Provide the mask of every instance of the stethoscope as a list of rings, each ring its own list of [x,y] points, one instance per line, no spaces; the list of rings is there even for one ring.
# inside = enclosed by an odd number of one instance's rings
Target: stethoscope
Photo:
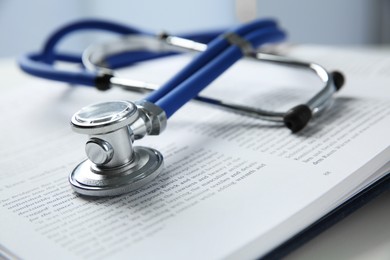
[[[75,132],[88,135],[85,149],[88,159],[80,163],[69,175],[69,180],[74,190],[79,194],[91,196],[112,196],[122,194],[139,188],[155,178],[163,169],[163,156],[159,151],[148,147],[133,146],[133,142],[147,135],[159,135],[166,127],[168,119],[185,104],[192,99],[229,109],[270,121],[281,122],[294,133],[304,128],[312,117],[323,112],[331,103],[332,95],[343,86],[344,79],[341,73],[337,72],[328,73],[324,68],[317,64],[297,61],[281,56],[266,54],[255,51],[258,46],[282,40],[285,36],[274,20],[257,20],[223,33],[219,31],[189,34],[180,36],[173,36],[165,33],[156,35],[119,24],[100,20],[84,20],[64,26],[49,37],[41,52],[22,56],[19,60],[20,67],[27,73],[43,78],[80,85],[93,86],[100,90],[106,90],[112,87],[118,87],[128,90],[141,92],[152,91],[148,96],[138,102],[122,101],[113,101],[89,105],[74,114],[71,120],[71,126]],[[300,104],[285,112],[269,111],[199,95],[202,90],[233,64],[243,57],[258,61],[270,62],[283,65],[307,69],[315,73],[323,83],[323,87],[304,104]],[[176,75],[160,87],[150,83],[120,78],[114,75],[113,70],[142,61],[163,57],[183,52],[183,50],[201,52]],[[82,56],[56,51],[56,46],[66,36],[77,31],[100,30],[124,35],[119,41],[92,46],[86,49]],[[84,68],[77,71],[60,69],[54,65],[55,61],[62,61],[82,64]]]

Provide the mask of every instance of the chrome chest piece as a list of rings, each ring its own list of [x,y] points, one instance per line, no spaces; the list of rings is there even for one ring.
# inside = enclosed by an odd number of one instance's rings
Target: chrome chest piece
[[[161,171],[163,167],[163,156],[157,150],[147,147],[133,146],[134,140],[139,139],[146,135],[157,135],[164,130],[167,121],[165,113],[161,108],[147,101],[141,101],[136,104],[128,101],[116,101],[94,104],[83,108],[74,115],[71,120],[71,127],[75,132],[88,135],[88,140],[85,145],[85,149],[88,159],[82,162],[70,173],[69,180],[72,187],[77,193],[90,196],[112,196],[122,194],[136,189],[144,185],[156,177]]]

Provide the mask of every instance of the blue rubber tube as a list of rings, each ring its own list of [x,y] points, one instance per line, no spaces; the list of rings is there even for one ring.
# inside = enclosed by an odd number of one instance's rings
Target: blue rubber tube
[[[185,67],[177,74],[157,90],[153,92],[145,98],[150,102],[156,102],[162,98],[175,88],[181,83],[191,76],[198,70],[203,67],[212,60],[224,50],[230,46],[230,44],[227,40],[222,37],[218,37],[208,44],[207,50],[199,55],[189,64]],[[260,30],[264,28],[276,28],[276,22],[272,20],[257,20],[253,22],[242,26],[241,26],[231,32],[241,36],[251,32],[255,30]]]
[[[77,71],[73,71],[55,70],[53,65],[48,64],[40,62],[41,58],[39,54],[31,54],[30,56],[26,55],[19,57],[18,62],[23,71],[27,72],[29,74],[46,79],[64,82],[72,84],[77,84],[89,86],[96,86],[97,74],[83,70]]]
[[[95,30],[121,34],[121,35],[136,34],[151,35],[151,33],[143,31],[117,23],[110,22],[102,20],[95,20],[91,19],[78,21],[67,25],[54,32],[47,40],[41,53],[31,53],[19,57],[18,62],[22,70],[32,75],[52,80],[75,84],[81,84],[90,86],[96,83],[98,77],[96,73],[86,71],[82,69],[78,72],[62,70],[54,67],[53,64],[56,61],[62,61],[82,64],[81,55],[60,52],[56,52],[55,48],[62,39],[73,33],[84,30]],[[112,69],[120,68],[131,65],[137,62],[164,57],[164,56],[176,54],[172,52],[167,52],[159,53],[151,51],[134,51],[131,56],[127,53],[116,55],[107,58],[108,63]],[[181,37],[187,37],[190,39],[206,43],[213,39],[220,34],[221,30],[201,32],[185,34]]]
[[[44,57],[43,62],[51,64],[56,60],[56,54],[54,50],[55,48],[62,39],[69,34],[84,30],[89,30],[105,31],[111,33],[115,33],[123,35],[128,35],[132,34],[154,36],[151,32],[140,30],[133,27],[128,26],[117,23],[101,20],[91,19],[74,22],[66,25],[59,29],[50,36],[44,45],[42,53],[42,57]],[[214,31],[191,33],[184,34],[179,36],[181,37],[204,43],[207,43],[218,35],[223,31],[219,30],[214,30]],[[156,59],[160,57],[159,55],[156,55]],[[148,56],[151,57],[153,52]]]
[[[133,34],[148,35],[152,34],[144,31],[143,31],[124,25],[117,23],[99,20],[90,19],[88,20],[83,20],[75,22],[69,24],[64,26],[55,32],[49,37],[44,45],[42,52],[42,62],[46,63],[51,64],[55,61],[55,53],[54,49],[63,38],[67,35],[71,33],[75,33],[77,31],[87,30],[90,31],[94,30],[103,31],[125,35]]]
[[[90,86],[101,85],[102,81],[109,85],[108,78],[94,73],[83,70],[77,71],[64,71],[54,67],[52,63],[57,60],[77,63],[81,63],[81,57],[74,54],[64,53],[59,53],[55,51],[57,44],[66,36],[74,32],[82,30],[100,30],[122,34],[139,34],[150,35],[150,33],[119,24],[100,20],[83,20],[65,26],[51,35],[47,41],[41,53],[35,54],[29,54],[19,58],[20,67],[26,72],[39,77],[74,84],[78,84]],[[187,34],[181,35],[187,38],[206,43],[214,39],[209,45],[205,54],[201,55],[177,76],[173,78],[171,84],[165,84],[163,89],[156,92],[155,97],[155,102],[165,95],[212,60],[231,45],[222,37],[215,38],[221,31],[213,31]],[[107,58],[110,64],[113,68],[120,68],[136,62],[162,57],[173,53],[136,52],[130,58],[127,53]],[[232,32],[240,35],[244,35],[260,28],[276,28],[276,23],[272,20],[259,20],[237,28]]]
[[[226,50],[213,60],[200,69],[176,88],[160,99],[155,103],[165,111],[168,117],[172,116],[176,111],[191,99],[197,96],[203,89],[220,75],[233,64],[242,57],[242,52],[240,48],[233,45]],[[273,28],[271,29],[264,29],[247,35],[246,40],[248,41],[255,47],[268,42],[272,42],[280,40],[284,38],[284,33]]]
[[[156,102],[167,94],[175,88],[182,82],[193,74],[200,68],[204,66],[208,62],[214,58],[226,48],[229,46],[227,42],[220,38],[211,42],[208,46],[205,52],[202,53],[192,60],[190,64],[185,67],[166,83],[158,89],[149,94],[146,98],[149,102]]]

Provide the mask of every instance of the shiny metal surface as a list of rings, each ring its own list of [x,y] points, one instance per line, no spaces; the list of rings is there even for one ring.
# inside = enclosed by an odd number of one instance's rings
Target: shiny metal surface
[[[239,47],[244,55],[247,56],[248,56],[253,53],[254,53],[254,49],[251,43],[245,40],[245,39],[238,35],[234,33],[231,32],[229,33],[224,34],[224,38],[232,45],[235,45]]]
[[[89,159],[90,160],[97,165],[102,165],[107,163],[112,159],[114,151],[111,145],[107,142],[101,139],[97,138],[91,138],[86,144],[85,150],[87,155]]]
[[[135,104],[131,102],[127,101],[112,101],[110,102],[106,102],[94,104],[85,107],[80,110],[74,114],[71,120],[71,125],[73,130],[78,133],[91,135],[96,134],[103,134],[109,132],[114,131],[132,123],[139,118],[138,110]]]
[[[163,42],[169,46],[170,46],[176,50],[184,50],[188,51],[201,52],[206,50],[207,49],[207,45],[202,43],[196,42],[195,41],[171,35],[164,33],[165,34],[160,34],[160,38]]]
[[[166,128],[167,122],[167,117],[164,110],[152,103],[145,100],[142,100],[135,102],[139,112],[139,118],[129,126],[132,131],[134,135],[134,139],[137,140],[142,138],[146,135],[159,135]]]
[[[145,122],[147,129],[147,134],[150,135],[158,135],[163,131],[165,130],[167,123],[167,117],[164,110],[163,110],[158,106],[152,103],[145,100],[141,100],[136,102],[136,105],[139,110],[140,116],[141,117],[142,117]]]
[[[85,160],[76,167],[69,176],[69,181],[72,187],[77,193],[88,196],[114,196],[126,193],[137,189],[152,181],[163,170],[163,156],[158,151],[151,148],[141,147],[134,147],[134,157],[132,161],[120,167],[109,168],[109,169],[99,167],[95,165],[89,160]]]
[[[303,62],[291,59],[291,58],[257,52],[253,54],[253,58],[265,61],[279,64],[283,63],[283,65],[288,66],[301,68],[309,70],[316,74],[321,81],[323,85],[319,92],[310,99],[306,103],[312,111],[314,115],[324,110],[332,102],[331,97],[338,90],[335,86],[332,78],[328,71],[323,67],[315,63]]]
[[[163,157],[159,152],[151,148],[139,147],[133,147],[133,141],[142,137],[148,134],[159,134],[165,129],[167,121],[167,117],[162,109],[155,105],[146,101],[141,101],[136,104],[128,101],[114,101],[90,105],[77,112],[72,118],[71,124],[74,131],[80,133],[88,135],[88,140],[85,148],[88,159],[77,166],[70,175],[69,180],[75,191],[83,195],[98,196],[112,196],[133,190],[143,185],[151,180],[158,175],[162,168],[163,162]]]
[[[126,125],[118,130],[104,134],[96,135],[90,135],[87,143],[91,140],[99,139],[109,144],[112,148],[113,154],[110,160],[99,165],[102,167],[108,168],[113,167],[118,167],[125,164],[129,163],[132,159],[133,155],[133,134]],[[88,156],[89,160],[91,158]]]

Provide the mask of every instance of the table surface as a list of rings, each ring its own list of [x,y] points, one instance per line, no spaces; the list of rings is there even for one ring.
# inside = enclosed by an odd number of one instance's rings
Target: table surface
[[[290,254],[285,259],[289,260],[322,259],[349,259],[360,260],[367,259],[386,260],[390,259],[390,191],[384,193],[330,228]],[[16,87],[22,84],[25,84],[29,77],[18,70],[15,59],[0,59],[0,75],[2,75],[2,83],[0,86],[0,91],[5,88],[12,87]]]

